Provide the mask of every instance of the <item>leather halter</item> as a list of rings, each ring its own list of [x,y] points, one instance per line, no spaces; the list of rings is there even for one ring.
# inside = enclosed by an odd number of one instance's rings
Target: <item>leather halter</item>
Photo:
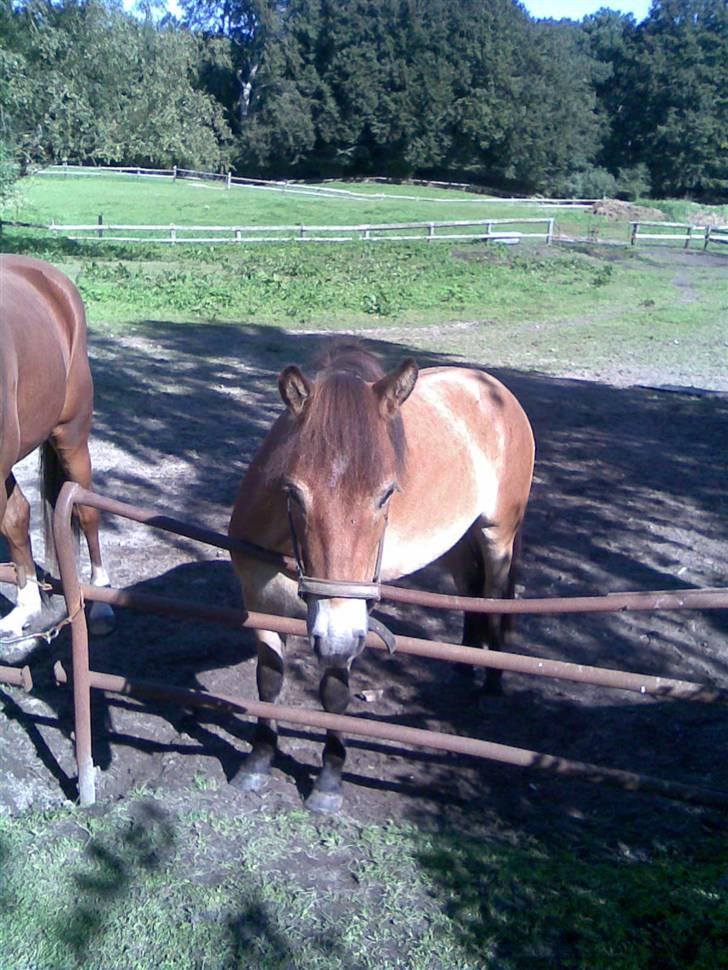
[[[351,582],[317,578],[306,575],[303,560],[301,547],[294,523],[291,504],[290,493],[287,497],[287,512],[292,545],[297,568],[298,588],[298,596],[306,602],[307,595],[314,595],[326,598],[359,599],[366,600],[370,612],[381,598],[380,579],[384,542],[388,520],[388,510],[385,514],[384,528],[379,544],[373,580],[369,582]],[[370,615],[368,622],[369,629],[381,638],[390,654],[394,653],[396,648],[395,638],[383,623]]]

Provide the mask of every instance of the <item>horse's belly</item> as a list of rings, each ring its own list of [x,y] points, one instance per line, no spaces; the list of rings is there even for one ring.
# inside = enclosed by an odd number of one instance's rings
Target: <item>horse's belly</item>
[[[2,357],[0,361],[0,381],[2,385],[2,435],[14,439],[15,461],[20,460],[44,442],[61,417],[66,399],[67,381],[66,361],[57,340],[40,339],[48,335],[35,333],[30,327],[17,327],[6,323],[0,330],[2,342]]]

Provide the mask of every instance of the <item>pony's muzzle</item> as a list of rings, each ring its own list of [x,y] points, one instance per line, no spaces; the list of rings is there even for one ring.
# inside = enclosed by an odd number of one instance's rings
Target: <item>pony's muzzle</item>
[[[316,655],[321,662],[334,665],[349,664],[364,648],[368,627],[368,611],[366,601],[360,599],[326,598],[315,596],[308,596],[308,628],[310,643]]]

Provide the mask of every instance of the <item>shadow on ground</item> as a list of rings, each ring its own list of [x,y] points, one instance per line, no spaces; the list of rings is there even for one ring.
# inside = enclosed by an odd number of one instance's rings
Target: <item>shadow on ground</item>
[[[727,548],[725,479],[728,448],[728,398],[717,396],[687,396],[558,379],[537,373],[496,372],[524,404],[534,426],[538,449],[536,482],[527,518],[523,579],[528,596],[721,585]],[[137,327],[123,337],[94,334],[91,349],[97,392],[94,456],[97,490],[224,531],[241,472],[279,409],[275,376],[290,361],[306,365],[318,352],[322,338],[267,327],[158,323]],[[389,659],[368,653],[358,666],[352,690],[382,690],[374,704],[355,698],[351,710],[365,716],[466,734],[608,765],[728,788],[728,768],[714,755],[728,739],[727,721],[721,709],[652,701],[629,694],[517,676],[508,677],[505,697],[485,702],[474,691],[466,671],[399,656]],[[626,825],[677,836],[702,822],[696,809],[664,810],[664,804],[651,797],[617,793],[490,764],[354,741],[348,764],[349,810],[363,819],[410,815],[421,821],[471,812],[501,817],[536,831],[585,819],[585,824]],[[521,622],[513,650],[574,661],[720,683],[728,681],[725,612],[526,619]],[[180,786],[211,773],[225,786],[246,750],[251,728],[242,721],[150,708],[97,696],[94,701],[95,759],[104,770],[100,791],[110,797],[140,784]],[[91,645],[95,669],[249,696],[255,691],[251,639],[226,629],[128,613],[121,613],[113,636]],[[155,536],[127,521],[108,520],[104,544],[114,584],[224,605],[238,605],[238,595],[226,556],[183,539]],[[6,723],[18,729],[18,755],[4,755],[10,773],[21,773],[22,755],[41,763],[47,789],[70,795],[74,767],[69,757],[70,699],[50,683],[51,658],[68,659],[68,642],[37,648],[30,658],[43,711],[14,692],[3,692]],[[273,785],[294,805],[306,790],[320,750],[307,735],[288,730]],[[436,612],[385,609],[393,631],[454,641],[460,637],[460,620]],[[285,700],[317,706],[317,670],[303,643],[292,644]],[[412,353],[423,365],[466,362],[422,353],[408,344],[370,341],[390,365]],[[432,568],[412,581],[446,589]]]

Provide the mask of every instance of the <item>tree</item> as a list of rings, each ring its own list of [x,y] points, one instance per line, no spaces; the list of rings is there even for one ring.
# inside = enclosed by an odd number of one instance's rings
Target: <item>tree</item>
[[[646,132],[639,142],[641,158],[649,167],[654,188],[661,194],[728,195],[728,8],[722,0],[653,0],[650,16],[640,30],[641,52],[646,68],[639,76],[638,85]]]
[[[156,26],[148,19],[144,24],[124,13],[119,4],[90,0],[81,4],[66,0],[59,7],[43,0],[36,0],[10,13],[12,62],[0,60],[0,85],[5,87],[8,97],[3,99],[5,124],[26,159],[39,162],[70,158],[86,162],[168,165],[217,166],[225,162],[229,134],[222,107],[199,87],[200,41],[188,32],[169,26]]]

